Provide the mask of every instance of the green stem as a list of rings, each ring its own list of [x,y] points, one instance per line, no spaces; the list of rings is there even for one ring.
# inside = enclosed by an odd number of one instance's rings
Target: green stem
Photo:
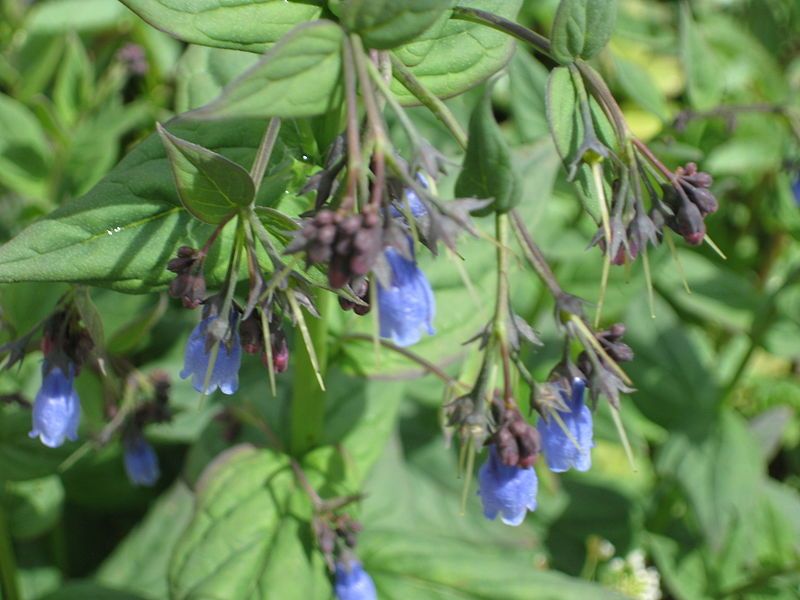
[[[16,560],[14,554],[10,532],[4,509],[0,505],[0,588],[3,600],[20,600],[21,596],[18,585],[17,576]]]
[[[255,188],[255,195],[257,195],[268,165],[281,125],[281,119],[273,116],[270,120],[264,133],[253,165],[250,172]]]
[[[551,43],[547,38],[519,24],[492,13],[478,9],[458,6],[453,9],[453,18],[469,21],[485,25],[502,32],[510,35],[522,41],[530,44],[538,51],[548,56],[552,56],[551,51]]]
[[[467,145],[467,135],[453,114],[443,101],[429,91],[398,58],[392,55],[392,65],[394,77],[441,121],[448,129],[461,147],[465,149]]]
[[[314,361],[301,334],[299,327],[295,329],[295,363],[293,381],[293,390],[291,410],[291,434],[290,447],[292,455],[300,457],[321,443],[324,431],[325,401],[325,392],[318,383]],[[327,317],[331,294],[321,289],[317,296],[317,304],[320,314],[320,318],[308,320],[308,334],[313,347],[320,375],[324,375],[327,367],[328,339]]]

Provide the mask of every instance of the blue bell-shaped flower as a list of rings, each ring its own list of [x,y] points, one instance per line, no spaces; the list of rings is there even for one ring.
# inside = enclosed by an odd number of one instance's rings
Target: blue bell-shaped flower
[[[150,487],[156,483],[160,475],[160,469],[157,454],[147,440],[138,431],[127,435],[123,439],[124,464],[127,476],[133,485]]]
[[[542,446],[549,469],[554,472],[563,472],[573,468],[579,471],[587,471],[591,466],[591,449],[594,445],[593,438],[593,424],[591,412],[584,402],[585,381],[576,376],[572,381],[571,393],[569,397],[559,386],[557,390],[567,407],[567,411],[556,410],[556,413],[569,433],[568,436],[553,414],[539,419],[537,427],[541,437]]]
[[[334,586],[336,595],[339,600],[377,600],[377,594],[376,589],[372,579],[364,569],[360,562],[356,560],[351,560],[346,563],[342,562],[337,562],[335,569],[335,582]]]
[[[483,503],[484,514],[487,519],[493,520],[500,514],[502,522],[511,526],[518,526],[523,522],[527,511],[535,511],[537,504],[538,481],[534,468],[522,468],[503,464],[495,445],[491,444],[489,448],[489,455],[486,461],[479,470],[479,494]]]
[[[206,342],[208,327],[219,317],[211,316],[202,320],[193,330],[186,345],[184,361],[184,367],[180,374],[182,380],[190,377],[195,390],[205,394],[211,394],[218,388],[225,394],[232,395],[238,388],[238,374],[241,362],[241,345],[238,330],[235,324],[235,319],[232,319],[230,336],[228,341],[219,342],[216,358],[206,387],[204,388],[212,352],[206,351]]]
[[[389,338],[399,346],[410,346],[420,341],[423,330],[432,335],[434,333],[433,322],[435,311],[435,298],[429,282],[414,260],[406,258],[396,249],[390,247],[383,250],[391,271],[391,285],[385,288],[379,281],[377,290],[380,328],[380,337]]]
[[[73,387],[74,367],[70,364],[66,375],[60,367],[49,364],[46,359],[42,367],[43,376],[42,384],[35,398],[32,416],[32,429],[28,435],[32,438],[38,437],[44,445],[53,448],[61,446],[67,438],[72,441],[77,440],[77,431],[80,419],[80,404],[78,396]]]

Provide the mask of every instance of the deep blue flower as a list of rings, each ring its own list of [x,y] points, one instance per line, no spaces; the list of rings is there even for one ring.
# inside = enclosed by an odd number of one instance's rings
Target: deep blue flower
[[[231,333],[229,342],[220,342],[212,371],[206,388],[203,387],[206,379],[210,360],[210,352],[206,351],[206,340],[208,328],[217,317],[213,316],[206,318],[199,323],[192,332],[186,345],[184,361],[184,367],[180,374],[181,378],[185,379],[191,376],[194,389],[205,394],[211,394],[218,388],[225,394],[234,394],[238,388],[238,373],[241,362],[241,345],[238,331],[234,321],[231,325]]]
[[[140,433],[128,434],[123,438],[124,460],[125,469],[128,477],[132,484],[139,486],[153,486],[158,480],[160,473],[158,458],[153,448]]]
[[[792,185],[792,189],[795,201],[800,206],[800,174],[797,174]]]
[[[587,471],[591,466],[591,449],[593,445],[592,413],[584,402],[585,381],[577,377],[572,380],[571,398],[559,386],[558,391],[569,411],[555,411],[569,432],[569,437],[553,415],[540,419],[537,425],[548,466],[552,472],[563,472],[573,468],[579,471]]]
[[[391,338],[398,346],[409,346],[419,341],[424,330],[433,335],[434,331],[432,322],[435,314],[435,298],[429,282],[414,260],[406,258],[395,249],[390,247],[383,250],[391,270],[391,285],[386,289],[379,281],[377,291],[380,328],[380,337]]]
[[[73,387],[73,380],[74,370],[71,364],[66,375],[59,366],[52,366],[46,360],[42,367],[43,377],[42,384],[35,398],[32,416],[32,429],[28,435],[32,438],[38,437],[44,445],[53,448],[61,446],[67,438],[72,441],[77,440],[77,431],[80,419],[80,404],[78,396]]]
[[[338,562],[335,569],[335,590],[338,600],[377,600],[377,594],[376,589],[372,579],[358,560],[351,560],[346,564]]]
[[[504,465],[493,443],[489,448],[489,455],[486,461],[479,470],[479,493],[483,504],[484,514],[488,519],[493,520],[500,514],[502,522],[508,525],[517,526],[523,522],[527,511],[535,511],[537,504],[538,479],[533,468],[524,468]]]

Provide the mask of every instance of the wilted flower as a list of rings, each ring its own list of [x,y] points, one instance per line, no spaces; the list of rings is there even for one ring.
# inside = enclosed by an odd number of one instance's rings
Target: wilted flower
[[[61,446],[67,438],[72,441],[77,440],[77,433],[80,417],[80,404],[78,396],[73,387],[74,367],[69,365],[67,374],[60,368],[45,361],[42,369],[43,377],[42,385],[35,398],[33,410],[33,427],[29,434],[31,438],[38,437],[44,445],[53,448]]]
[[[398,346],[409,346],[419,341],[424,330],[432,335],[434,331],[432,322],[435,314],[435,298],[429,282],[414,260],[406,258],[395,249],[390,247],[383,251],[391,272],[391,284],[385,288],[379,280],[377,290],[381,338],[391,338]]]
[[[536,500],[538,485],[536,474],[533,468],[523,468],[504,465],[493,443],[489,448],[489,454],[488,458],[479,471],[479,494],[483,503],[484,515],[492,521],[499,513],[503,523],[513,526],[519,526],[524,519],[527,511],[534,511],[537,505]]]
[[[591,466],[591,449],[593,445],[592,414],[584,402],[585,383],[583,379],[575,377],[572,381],[570,397],[559,385],[557,390],[568,410],[554,410],[552,414],[546,414],[539,421],[537,426],[549,469],[554,472],[563,472],[573,468],[579,471],[587,471]]]
[[[154,486],[160,475],[158,458],[153,448],[138,431],[127,435],[123,438],[124,462],[126,473],[132,484],[139,486]]]
[[[232,323],[227,339],[218,342],[218,349],[210,376],[208,376],[209,365],[211,358],[211,348],[207,343],[209,326],[219,318],[215,316],[209,316],[202,320],[191,333],[185,349],[184,367],[180,374],[181,378],[185,379],[191,376],[194,389],[205,394],[211,394],[218,388],[225,394],[234,394],[238,388],[238,373],[241,362],[241,347],[239,334],[236,328]],[[207,375],[208,379],[207,387],[204,387]]]
[[[339,600],[377,600],[377,593],[373,580],[363,568],[362,564],[357,560],[350,560],[345,563],[337,562],[335,570],[335,592]]]

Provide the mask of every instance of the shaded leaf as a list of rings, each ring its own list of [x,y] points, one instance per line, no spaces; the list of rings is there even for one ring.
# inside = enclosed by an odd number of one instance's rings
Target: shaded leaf
[[[616,22],[617,4],[616,0],[561,0],[554,21],[551,34],[551,40],[553,56],[562,64],[568,64],[579,58],[590,58],[602,50],[612,36]]]

